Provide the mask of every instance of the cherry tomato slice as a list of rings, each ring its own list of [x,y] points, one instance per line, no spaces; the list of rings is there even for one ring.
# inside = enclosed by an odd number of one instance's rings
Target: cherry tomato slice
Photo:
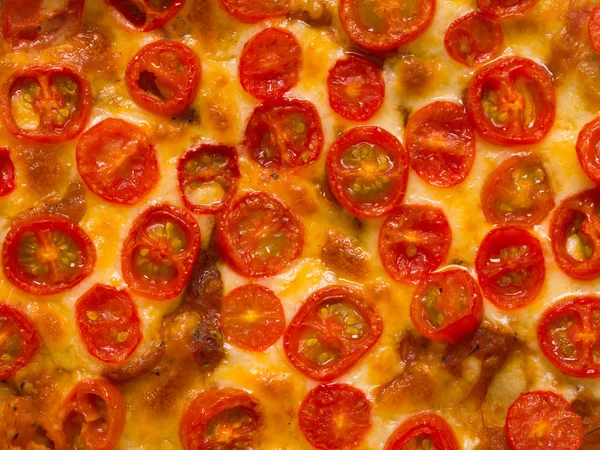
[[[294,317],[284,334],[284,350],[289,360],[296,368],[307,376],[318,381],[331,381],[347,372],[366,354],[379,338],[382,332],[382,321],[376,310],[365,302],[361,294],[353,289],[341,286],[331,286],[317,291],[308,298]]]
[[[280,299],[268,288],[255,284],[248,284],[235,289],[222,299],[221,314],[221,326],[226,339],[235,345],[251,351],[264,351],[278,341],[285,329],[285,318],[283,309]]]
[[[84,128],[89,118],[92,102],[91,88],[88,81],[74,69],[67,66],[55,65],[31,66],[18,70],[11,75],[5,85],[0,98],[0,113],[9,132],[17,138],[27,141],[49,143],[62,143],[75,138]]]
[[[0,379],[4,379],[11,378],[19,370],[29,363],[39,348],[39,341],[37,332],[34,324],[25,315],[15,308],[9,305],[0,303]]]
[[[446,344],[456,344],[476,331],[480,326],[483,316],[483,301],[480,289],[473,277],[466,270],[456,269],[431,274],[419,284],[413,295],[410,312],[411,319],[416,329],[428,339]]]
[[[538,339],[541,349],[548,360],[562,372],[568,375],[580,377],[600,377],[600,298],[594,297],[575,297],[562,302],[548,309],[541,318],[538,328]]]
[[[588,25],[588,33],[589,39],[595,51],[600,55],[600,5],[594,8],[589,18]]]
[[[230,204],[237,191],[238,182],[240,177],[236,150],[232,147],[206,144],[189,150],[180,158],[178,166],[178,176],[180,189],[184,203],[188,209],[198,214],[214,214],[221,211],[226,205]]]
[[[15,177],[15,168],[10,157],[10,150],[4,147],[0,147],[0,196],[4,196],[10,194],[16,188]]]
[[[347,34],[359,45],[373,51],[383,51],[395,49],[417,38],[429,27],[433,19],[435,8],[435,0],[398,0],[384,1],[362,0],[340,0],[339,11],[341,22]]]
[[[485,14],[502,19],[513,18],[521,16],[537,4],[538,0],[478,0],[479,9]]]
[[[388,440],[385,446],[384,450],[406,450],[415,448],[424,449],[428,448],[438,450],[459,450],[460,448],[454,433],[450,425],[440,416],[436,414],[428,412],[424,412],[413,416],[401,423]]]
[[[397,208],[403,199],[406,191],[409,162],[407,153],[398,139],[388,132],[378,127],[357,127],[346,132],[335,141],[327,155],[327,175],[332,192],[341,205],[353,215],[362,218],[382,216]]]
[[[532,235],[521,228],[501,228],[490,231],[481,243],[476,260],[476,268],[478,276],[484,295],[498,307],[505,310],[511,310],[523,307],[534,301],[539,294],[545,279],[545,263],[541,243]]]
[[[240,198],[223,213],[217,225],[217,242],[222,258],[235,270],[242,275],[256,277],[263,277],[277,274],[284,270],[290,263],[301,255],[304,243],[304,233],[302,224],[290,209],[273,196],[262,192],[252,192]]]
[[[466,96],[467,113],[476,130],[488,141],[499,144],[512,145],[532,144],[540,141],[547,135],[553,125],[556,109],[555,92],[551,77],[546,69],[529,59],[518,57],[505,57],[483,67],[475,74],[468,86]]]
[[[37,295],[47,295],[63,292],[75,286],[92,273],[96,260],[96,251],[93,242],[78,225],[62,216],[53,214],[37,214],[18,221],[11,227],[4,241],[2,252],[4,274],[6,278],[23,291]]]
[[[557,263],[564,273],[574,278],[585,280],[595,279],[600,276],[600,188],[595,188],[569,197],[563,201],[555,211],[550,227],[550,233],[554,255]]]
[[[579,134],[576,146],[577,153],[581,166],[588,177],[597,184],[600,184],[600,118],[596,118],[595,120],[585,125]]]
[[[256,108],[249,121],[245,133],[246,140],[245,144],[253,160],[265,168],[292,168],[305,166],[315,161],[321,152],[323,145],[323,132],[318,112],[312,103],[308,101],[280,98],[281,99],[266,102]]]
[[[583,442],[583,427],[581,417],[574,412],[567,401],[561,396],[549,391],[534,391],[521,394],[508,410],[506,421],[506,429],[509,442],[512,450],[530,450],[536,448],[546,448],[554,450],[578,450]]]
[[[326,450],[350,450],[355,448],[363,442],[371,426],[371,405],[362,391],[347,384],[333,384],[329,385],[320,385],[310,391],[300,406],[298,417],[300,429],[307,440],[314,448]]]
[[[444,43],[447,52],[451,58],[460,63],[467,66],[473,66],[487,61],[499,54],[503,43],[503,34],[501,25],[498,20],[478,12],[472,12],[460,17],[451,23],[445,34]]]
[[[105,0],[106,4],[115,10],[117,19],[125,26],[133,31],[146,32],[154,30],[162,26],[176,16],[181,10],[185,4],[185,0]]]
[[[550,180],[542,161],[537,155],[530,153],[516,155],[504,161],[490,174],[482,190],[481,202],[485,217],[490,223],[498,225],[531,227],[542,222],[554,207],[554,193],[550,184]]]
[[[220,0],[221,4],[226,11],[241,21],[251,23],[258,22],[265,19],[284,16],[290,11],[290,0]]]
[[[179,294],[185,286],[191,274],[191,270],[200,248],[201,237],[199,228],[194,218],[186,211],[167,204],[161,204],[146,209],[134,222],[122,249],[121,262],[124,279],[132,292],[150,298],[161,300],[171,299]]]
[[[287,31],[276,28],[267,28],[252,38],[246,45],[240,57],[239,66],[239,73],[241,84],[245,91],[257,98],[263,100],[278,98],[295,86],[299,80],[301,64],[301,49],[294,35]]]
[[[147,45],[140,50],[128,65],[125,74],[127,87],[133,100],[140,106],[155,114],[168,116],[181,114],[187,110],[194,100],[198,85],[200,81],[200,62],[194,51],[186,45],[173,41],[161,40]]]
[[[258,448],[257,443],[260,437],[263,419],[257,400],[246,392],[231,387],[219,390],[207,390],[202,392],[194,398],[184,411],[179,427],[179,434],[180,440],[185,450],[240,449]]]
[[[69,449],[82,448],[89,450],[111,450],[115,448],[124,428],[126,407],[123,396],[117,388],[103,379],[89,379],[78,383],[66,398],[60,411],[60,416]]]
[[[472,167],[475,155],[475,133],[462,106],[448,101],[437,101],[424,107],[411,116],[407,123],[405,142],[412,166],[419,177],[431,185],[439,187],[452,187],[464,181]]]
[[[338,60],[329,73],[327,81],[330,107],[341,116],[349,120],[360,121],[366,121],[373,117],[380,108],[384,100],[385,94],[385,84],[380,71],[375,65],[364,59],[351,56],[344,59]]]
[[[452,236],[449,224],[445,215],[439,208],[422,205],[402,205],[395,213],[387,218],[380,231],[379,238],[379,252],[384,267],[390,276],[398,281],[414,284],[418,283],[437,268],[446,258],[451,244]]]
[[[160,177],[157,158],[154,146],[148,135],[139,127],[122,119],[108,118],[88,129],[82,136],[77,146],[76,154],[77,166],[80,175],[88,187],[93,193],[110,202],[129,205],[137,203],[154,189]]]
[[[126,361],[137,347],[141,341],[140,321],[136,307],[131,298],[125,291],[120,291],[110,286],[97,284],[82,296],[78,300],[75,306],[77,323],[84,343],[89,352],[101,361],[108,363],[120,363]]]

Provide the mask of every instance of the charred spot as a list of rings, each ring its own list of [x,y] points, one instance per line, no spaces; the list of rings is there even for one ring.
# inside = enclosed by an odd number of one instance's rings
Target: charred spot
[[[172,120],[176,121],[177,120],[183,121],[192,124],[200,124],[200,116],[196,108],[191,107],[181,114],[172,117]]]
[[[405,105],[401,105],[399,106],[398,106],[397,110],[400,116],[400,120],[404,127],[405,129],[406,127],[409,119],[412,114],[412,108],[409,107]]]

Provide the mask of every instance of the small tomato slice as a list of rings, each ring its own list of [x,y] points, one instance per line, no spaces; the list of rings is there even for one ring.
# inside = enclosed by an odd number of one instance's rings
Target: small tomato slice
[[[342,375],[355,365],[370,349],[379,338],[382,332],[382,321],[376,310],[366,302],[359,292],[343,286],[330,286],[314,293],[305,302],[289,324],[284,336],[284,350],[291,363],[300,371],[310,378],[320,381],[330,381]]]
[[[191,274],[191,270],[200,248],[201,237],[199,228],[194,218],[186,211],[167,204],[161,204],[149,208],[136,218],[126,239],[123,248],[121,258],[121,265],[124,279],[132,292],[150,298],[165,300],[175,297],[183,290]]]
[[[500,52],[503,42],[503,34],[501,25],[498,20],[478,12],[472,12],[460,17],[451,23],[445,34],[444,43],[447,52],[451,58],[460,63],[467,66],[473,66],[488,61]]]
[[[37,214],[18,221],[11,227],[5,239],[2,252],[4,273],[7,279],[24,291],[36,295],[47,295],[63,292],[77,285],[92,273],[96,260],[96,250],[92,241],[78,225],[62,216],[53,214]]]
[[[284,16],[290,11],[290,0],[220,0],[220,2],[227,12],[241,21],[251,23],[258,22],[265,19]]]
[[[449,424],[440,416],[436,414],[428,412],[424,412],[413,416],[401,423],[388,440],[385,446],[384,450],[406,450],[415,448],[424,449],[447,450],[459,450],[460,448],[453,430]]]
[[[577,153],[581,166],[588,177],[597,184],[600,184],[600,118],[596,118],[595,120],[585,125],[579,134],[576,146]]]
[[[589,18],[588,25],[588,33],[589,39],[595,51],[600,55],[600,5],[594,8]]]
[[[9,305],[0,303],[0,379],[6,379],[12,377],[20,369],[27,365],[31,360],[39,348],[39,339],[35,326],[30,319],[14,307]]]
[[[478,5],[481,11],[485,14],[502,19],[515,18],[523,15],[537,4],[538,0],[478,0]]]
[[[0,147],[0,196],[4,196],[10,194],[16,188],[15,177],[15,168],[13,163],[10,157],[10,150],[4,147]]]
[[[462,106],[448,101],[437,101],[424,107],[411,116],[407,123],[405,142],[410,159],[411,165],[419,177],[431,185],[439,187],[452,187],[464,181],[472,167],[475,156],[475,133]]]
[[[310,391],[300,406],[298,417],[300,429],[307,440],[315,448],[325,450],[350,450],[355,448],[363,442],[371,426],[371,404],[362,391],[347,384],[333,384],[329,385],[320,385]]]
[[[133,31],[146,32],[151,31],[160,27],[175,17],[181,10],[185,4],[185,0],[105,0],[106,4],[115,9],[117,20]]]
[[[600,377],[600,297],[575,297],[554,305],[545,312],[540,321],[538,328],[538,341],[543,352],[547,359],[562,372],[568,375],[579,377]]]
[[[122,119],[108,118],[88,129],[82,136],[77,146],[76,153],[77,167],[80,175],[90,190],[95,194],[110,202],[129,205],[136,203],[151,192],[158,182],[160,176],[156,154],[154,146],[148,135],[139,127]]]

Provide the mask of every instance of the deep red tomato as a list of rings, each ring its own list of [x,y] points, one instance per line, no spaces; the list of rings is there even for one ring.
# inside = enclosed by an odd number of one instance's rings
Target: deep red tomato
[[[341,116],[349,120],[360,121],[366,121],[373,117],[380,108],[384,100],[385,94],[385,84],[380,70],[373,64],[365,59],[352,56],[338,60],[329,73],[327,81],[330,107]]]
[[[273,196],[263,192],[253,192],[245,195],[225,210],[217,225],[217,241],[221,256],[229,265],[242,275],[256,277],[262,277],[274,275],[285,269],[290,263],[301,255],[304,244],[304,233],[302,224],[290,209]]]
[[[550,184],[550,180],[542,161],[537,155],[529,153],[512,156],[501,163],[489,176],[482,190],[481,201],[484,214],[489,222],[496,225],[531,227],[542,222],[554,207],[554,193]]]
[[[247,284],[232,291],[222,299],[221,314],[221,324],[223,332],[228,341],[235,345],[251,351],[264,351],[278,341],[285,329],[285,317],[281,302],[274,292],[267,288],[257,284]]]
[[[290,168],[306,166],[317,159],[323,147],[323,132],[320,118],[316,109],[310,101],[281,98],[276,100],[263,103],[255,109],[248,123],[245,133],[246,140],[245,144],[253,160],[265,168]]]
[[[106,4],[115,9],[117,19],[128,28],[134,31],[147,32],[159,28],[172,19],[179,13],[185,4],[185,0],[105,0]]]
[[[417,38],[429,27],[433,19],[435,8],[435,0],[423,0],[406,2],[390,1],[340,0],[339,7],[340,18],[343,26],[348,35],[358,44],[368,49],[376,51],[382,51],[394,49]]]
[[[584,126],[579,134],[576,147],[578,158],[583,169],[587,176],[593,181],[598,184],[600,184],[600,117],[599,117]]]
[[[600,297],[575,297],[557,304],[546,311],[540,321],[538,328],[538,340],[545,357],[562,372],[571,376],[584,377],[600,377]]]
[[[83,129],[88,121],[92,104],[92,95],[89,82],[73,68],[61,65],[46,65],[42,66],[31,66],[18,70],[11,75],[4,86],[0,99],[0,113],[9,132],[19,139],[35,142],[52,143],[62,143],[75,138]]]
[[[37,332],[34,324],[22,313],[14,307],[9,305],[0,303],[0,379],[4,379],[11,378],[20,369],[29,363],[39,348],[39,341]]]
[[[139,216],[135,220],[123,247],[121,258],[121,265],[125,282],[134,293],[150,298],[161,300],[171,299],[179,294],[186,285],[199,250],[201,239],[200,230],[194,218],[186,211],[167,204],[162,204],[149,207]]]
[[[535,6],[538,0],[478,0],[478,6],[483,13],[502,19],[510,18],[514,18],[522,15]]]
[[[221,145],[204,144],[196,148],[190,149],[180,158],[178,166],[178,177],[180,189],[184,203],[188,209],[198,214],[214,214],[220,212],[226,205],[230,204],[237,191],[238,183],[240,176],[235,148]]]
[[[239,20],[251,23],[258,22],[264,19],[272,18],[286,15],[290,9],[290,0],[220,0],[221,4],[228,12]]]
[[[523,307],[534,301],[539,294],[545,279],[545,261],[541,245],[538,239],[525,230],[518,228],[498,228],[488,233],[480,245],[476,260],[476,270],[484,295],[498,307],[505,310],[511,310]]]
[[[587,280],[594,279],[600,276],[600,188],[595,188],[569,197],[563,201],[555,211],[550,228],[550,233],[554,255],[557,263],[564,272],[573,278]]]
[[[475,155],[475,133],[462,106],[458,104],[446,101],[437,101],[424,107],[411,116],[406,126],[405,141],[411,164],[418,176],[431,185],[439,187],[452,187],[464,181],[472,167]]]
[[[95,194],[110,202],[130,205],[138,202],[155,188],[160,176],[155,148],[149,136],[140,128],[133,124],[117,118],[108,118],[88,129],[82,136],[77,146],[76,153],[77,167],[80,175],[90,190]]]
[[[10,150],[4,147],[0,147],[0,196],[4,196],[10,194],[16,188],[15,177],[15,168],[10,157]]]
[[[385,450],[406,450],[414,448],[431,448],[437,450],[459,450],[460,448],[454,433],[450,425],[440,416],[436,414],[428,412],[424,412],[413,416],[402,422],[390,437],[386,443]]]
[[[370,349],[380,337],[383,325],[380,316],[372,306],[366,303],[361,293],[347,287],[339,286],[330,286],[317,291],[308,298],[291,321],[284,335],[284,350],[291,363],[300,371],[310,378],[320,381],[330,381],[342,375],[355,365]]]
[[[175,41],[161,40],[147,45],[140,50],[128,65],[125,74],[127,87],[133,100],[140,106],[155,114],[168,116],[180,114],[186,111],[193,102],[200,79],[200,62],[194,51],[187,46]]]
[[[320,385],[310,391],[300,406],[298,417],[300,429],[307,440],[315,448],[325,450],[350,450],[355,448],[363,442],[371,426],[371,405],[362,391],[347,384],[333,384],[329,385]]]
[[[240,57],[239,66],[239,75],[242,86],[246,92],[261,100],[274,99],[281,96],[297,84],[300,76],[301,60],[301,49],[294,35],[287,31],[276,28],[267,28],[252,38],[246,45]]]
[[[118,290],[110,286],[97,284],[77,300],[75,307],[77,323],[85,346],[92,355],[106,363],[121,363],[128,359],[140,343],[142,336],[140,328],[140,321],[136,307],[131,298],[124,290]]]
[[[594,49],[600,55],[600,5],[594,8],[589,18],[588,27],[588,35]]]
[[[466,270],[454,269],[431,274],[419,284],[413,295],[410,311],[411,319],[416,329],[428,339],[446,344],[454,344],[459,342],[476,331],[479,327],[483,318],[483,300],[480,289],[473,277]]]
[[[509,442],[512,450],[528,450],[540,448],[545,448],[555,450],[578,450],[583,442],[583,429],[581,417],[574,412],[567,401],[561,396],[549,391],[534,391],[521,394],[508,410],[506,421],[506,429]]]
[[[259,404],[255,398],[242,390],[231,388],[207,390],[200,393],[187,407],[184,411],[179,426],[179,438],[185,450],[242,449],[256,448],[260,437],[263,419]]]
[[[460,17],[451,23],[445,34],[444,40],[444,44],[449,56],[458,62],[467,66],[471,66],[485,62],[496,56],[500,52],[503,42],[503,34],[500,22],[496,19],[488,16],[479,12],[472,12]]]
[[[378,127],[365,126],[351,129],[339,137],[332,146],[327,156],[327,174],[331,190],[343,207],[356,217],[382,217],[398,207],[404,198],[408,179],[409,159],[406,151],[398,139],[388,132]]]
[[[531,60],[520,57],[505,57],[489,64],[480,69],[470,81],[466,94],[467,113],[476,130],[488,141],[499,144],[512,145],[532,144],[540,141],[548,134],[554,122],[556,107],[555,91],[550,75],[546,69]]]
[[[81,444],[86,450],[111,450],[115,448],[124,428],[125,422],[126,405],[123,396],[117,388],[103,379],[89,379],[78,383],[68,395],[63,404],[59,414],[63,430],[67,439],[67,444],[69,449],[79,448]]]
[[[2,249],[3,267],[6,278],[22,290],[35,295],[45,295],[63,292],[77,285],[92,273],[96,260],[96,249],[90,238],[77,224],[60,215],[41,213],[16,221],[6,236]]]
[[[414,284],[418,283],[437,268],[447,257],[452,239],[452,235],[448,221],[443,211],[435,207],[423,205],[402,205],[395,213],[387,218],[380,231],[379,238],[379,253],[384,267],[391,277],[398,281]]]

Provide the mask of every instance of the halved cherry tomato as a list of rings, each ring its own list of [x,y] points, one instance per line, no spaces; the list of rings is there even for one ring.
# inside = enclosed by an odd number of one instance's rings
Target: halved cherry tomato
[[[483,301],[480,289],[473,277],[466,270],[454,269],[431,274],[419,284],[413,295],[410,312],[411,319],[416,329],[428,339],[446,344],[454,344],[459,342],[476,331],[479,327],[483,318]]]
[[[387,218],[380,231],[379,238],[379,252],[384,267],[390,276],[398,281],[414,284],[418,283],[437,268],[447,258],[452,238],[450,226],[444,213],[439,208],[423,205],[402,205],[395,213]]]
[[[301,49],[294,35],[287,31],[276,28],[267,28],[256,35],[247,43],[240,57],[239,66],[239,75],[242,86],[246,92],[261,100],[274,99],[281,96],[297,84],[300,75],[301,61]]]
[[[545,263],[541,244],[536,238],[525,230],[518,228],[498,228],[488,233],[480,245],[475,264],[478,276],[484,295],[498,307],[505,310],[511,310],[523,307],[534,301],[539,294],[545,279]]]
[[[140,321],[136,307],[131,298],[124,290],[120,291],[113,287],[105,285],[97,284],[77,300],[75,307],[77,323],[85,346],[92,355],[106,363],[120,363],[126,361],[140,343],[142,337],[140,329]]]
[[[4,196],[9,194],[16,188],[15,177],[15,170],[14,165],[10,157],[10,150],[4,147],[0,147],[0,196]]]
[[[89,82],[73,68],[60,65],[46,65],[44,66],[31,66],[18,70],[11,75],[5,85],[1,96],[0,111],[4,122],[9,132],[19,139],[29,141],[51,143],[61,143],[71,140],[83,130],[89,118],[92,102],[92,96]]]
[[[4,379],[12,377],[17,371],[29,363],[39,348],[39,341],[37,332],[34,324],[22,313],[17,309],[9,305],[0,303],[0,379]]]
[[[200,79],[200,62],[194,51],[186,45],[173,41],[161,40],[147,45],[140,50],[128,65],[125,74],[127,87],[133,100],[140,106],[155,114],[168,116],[180,114],[186,111],[193,102]]]
[[[260,438],[263,419],[259,404],[255,398],[242,390],[231,388],[227,388],[219,390],[213,389],[204,391],[194,398],[184,411],[179,427],[179,435],[181,443],[185,450],[242,449],[257,448],[259,438]]]
[[[386,443],[385,450],[406,450],[415,448],[424,449],[447,450],[459,450],[460,448],[453,430],[449,424],[440,416],[436,414],[428,412],[424,412],[410,417],[402,423],[399,426],[390,437]]]
[[[406,135],[405,142],[412,166],[418,176],[431,185],[441,187],[452,187],[464,181],[472,167],[475,155],[475,133],[462,106],[448,101],[437,101],[424,107],[411,116],[406,126]]]
[[[512,450],[528,450],[545,448],[555,450],[578,450],[583,442],[583,427],[581,417],[573,411],[568,402],[561,396],[549,391],[533,391],[521,394],[508,410],[506,421],[506,429],[509,442]]]
[[[90,190],[95,194],[110,202],[130,205],[136,203],[151,192],[158,182],[160,175],[154,146],[148,135],[139,127],[122,119],[108,118],[88,129],[82,136],[77,146],[76,153],[77,167],[80,175]]]
[[[478,5],[481,11],[484,13],[501,19],[514,18],[522,15],[535,6],[538,0],[478,0]]]
[[[362,0],[340,0],[339,7],[340,19],[345,30],[352,40],[363,47],[376,51],[382,51],[394,49],[417,38],[429,27],[433,19],[435,8],[435,0],[400,0],[384,1]]]
[[[342,375],[355,365],[370,349],[376,343],[382,332],[382,321],[376,310],[366,302],[359,292],[344,286],[331,286],[319,290],[308,298],[289,324],[284,336],[284,350],[291,363],[300,371],[310,378],[320,381],[330,381]]]
[[[484,214],[489,222],[498,225],[510,225],[528,227],[541,223],[555,206],[554,195],[547,172],[541,160],[536,154],[527,153],[510,157],[499,165],[489,176],[482,190],[481,201]]]
[[[284,16],[289,12],[290,6],[290,0],[220,0],[221,4],[227,12],[235,17],[239,20],[250,23],[258,22],[265,19]]]
[[[327,157],[327,175],[332,192],[343,207],[356,217],[382,217],[399,206],[405,195],[408,178],[409,161],[407,153],[398,139],[388,132],[378,127],[364,127],[352,128],[339,137],[332,146]]]
[[[316,109],[310,101],[281,98],[276,100],[263,103],[255,109],[248,123],[245,133],[246,140],[245,144],[253,160],[265,168],[300,167],[310,164],[318,158],[323,146],[323,132],[320,118]]]
[[[444,44],[449,56],[458,62],[467,66],[471,66],[485,62],[497,55],[499,53],[503,43],[503,34],[500,22],[496,19],[475,11],[462,16],[452,22],[446,32],[444,39]]]
[[[565,273],[573,278],[587,280],[594,279],[600,276],[600,188],[595,188],[569,197],[562,202],[554,213],[550,228],[550,233],[554,255],[559,266]]]
[[[329,72],[327,81],[329,97],[329,102],[333,110],[346,119],[357,121],[366,121],[373,117],[380,108],[384,100],[385,94],[385,84],[380,71],[375,65],[365,59],[352,56],[339,60]]]
[[[599,117],[584,126],[579,134],[576,147],[578,158],[583,169],[587,176],[593,181],[598,184],[600,184],[600,117]]]
[[[476,130],[488,141],[499,144],[513,145],[532,144],[540,141],[548,134],[554,122],[556,107],[555,91],[550,75],[546,69],[531,60],[520,57],[505,57],[489,64],[480,69],[470,81],[466,94],[467,113]]]
[[[280,299],[268,288],[255,284],[248,284],[233,290],[222,299],[221,314],[221,324],[224,335],[233,344],[251,351],[263,351],[275,344],[282,335],[285,329],[285,318],[283,309]]]
[[[2,252],[4,273],[7,279],[24,291],[36,295],[47,295],[65,291],[77,285],[92,273],[96,260],[96,250],[92,241],[78,225],[62,216],[53,214],[37,214],[17,221],[10,229],[5,239]]]
[[[179,185],[183,200],[187,208],[198,214],[214,214],[221,211],[226,205],[230,204],[237,191],[237,187],[240,176],[235,148],[221,145],[205,144],[189,150],[179,159],[178,170]]]
[[[200,248],[201,237],[199,228],[194,218],[186,211],[167,204],[163,204],[149,207],[139,216],[135,220],[123,247],[121,258],[121,263],[124,279],[132,292],[151,298],[163,300],[171,299],[179,294],[185,286],[191,274],[191,270]]]
[[[594,8],[589,18],[588,27],[588,35],[594,49],[600,55],[600,5]]]
[[[146,32],[159,28],[172,19],[178,14],[185,4],[185,0],[105,0],[105,3],[116,10],[118,20],[128,28],[135,31]]]
[[[333,384],[329,385],[320,385],[310,391],[300,406],[298,417],[300,429],[307,440],[315,448],[325,450],[350,450],[355,448],[363,442],[371,426],[371,404],[361,390],[346,384]]]
[[[600,377],[600,297],[575,297],[557,304],[546,311],[540,321],[538,328],[538,339],[541,349],[548,360],[562,372],[571,376],[584,377]]]
[[[124,428],[126,407],[123,396],[117,388],[103,379],[89,379],[78,383],[68,395],[63,404],[59,414],[63,430],[67,439],[67,444],[69,449],[83,448],[87,450],[111,450],[115,448]]]
[[[283,270],[294,260],[301,255],[304,243],[304,233],[302,224],[290,209],[273,196],[262,192],[251,192],[240,198],[224,212],[217,225],[217,241],[222,258],[238,272],[244,276],[261,277],[275,275]]]

